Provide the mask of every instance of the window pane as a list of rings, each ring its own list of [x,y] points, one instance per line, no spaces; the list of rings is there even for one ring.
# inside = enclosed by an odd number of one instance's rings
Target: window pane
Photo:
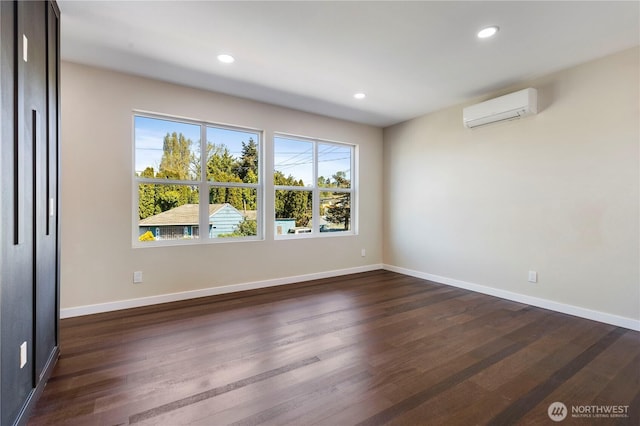
[[[258,183],[259,170],[258,165],[259,157],[258,152],[259,134],[251,132],[212,127],[207,127],[207,180],[218,182],[233,182]]]
[[[320,232],[332,232],[349,231],[351,227],[351,194],[342,192],[320,192]]]
[[[257,213],[258,207],[257,192],[257,188],[219,187],[211,187],[209,193],[209,238],[257,236]]]
[[[151,184],[138,184],[138,194],[139,198],[138,209],[139,216],[138,227],[138,240],[144,242],[148,241],[167,240],[190,239],[200,238],[198,228],[199,206],[198,202],[199,196],[197,186],[183,185]]]
[[[330,144],[318,144],[318,186],[323,187],[328,187],[351,188],[351,164],[352,148],[348,146],[342,146]]]
[[[310,142],[277,137],[274,140],[274,184],[286,186],[313,186],[313,143]]]
[[[159,178],[177,180],[200,180],[200,126],[181,122],[138,116],[134,117],[135,169],[135,175],[148,178]]]
[[[312,216],[313,212],[312,205],[312,192],[305,190],[276,190],[275,209],[275,235],[286,235],[307,233],[311,233]]]

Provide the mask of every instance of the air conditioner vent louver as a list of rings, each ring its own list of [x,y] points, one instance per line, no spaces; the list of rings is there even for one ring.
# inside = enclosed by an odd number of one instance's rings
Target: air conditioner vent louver
[[[465,127],[472,128],[481,126],[497,122],[516,119],[537,113],[537,89],[529,88],[473,105],[463,109],[463,123]]]

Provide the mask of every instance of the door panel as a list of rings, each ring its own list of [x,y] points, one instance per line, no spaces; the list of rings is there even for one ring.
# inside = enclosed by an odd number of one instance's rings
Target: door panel
[[[37,322],[40,316],[37,312],[39,301],[40,279],[46,280],[47,265],[41,265],[40,259],[43,255],[41,229],[46,208],[44,199],[46,195],[45,184],[45,177],[41,170],[45,167],[46,141],[46,26],[41,24],[46,20],[46,4],[42,2],[18,2],[18,36],[23,35],[23,43],[27,43],[27,49],[23,48],[18,52],[20,57],[18,62],[22,67],[19,77],[19,96],[23,101],[22,116],[24,132],[23,136],[24,140],[30,139],[31,146],[32,166],[30,170],[33,187],[31,204],[33,211],[33,221],[31,225],[34,240],[35,258],[35,279],[32,284],[34,293],[32,301],[32,315],[36,321],[33,332],[34,336],[32,351],[34,373],[32,387],[36,384],[42,371],[43,364],[42,359],[44,355],[40,340],[43,336],[39,329]]]
[[[58,302],[58,200],[59,92],[58,81],[59,41],[59,16],[56,4],[44,1],[0,1],[0,210],[0,424],[24,423],[34,402],[44,386],[44,374],[50,360],[57,354]],[[27,351],[21,351],[22,344]]]
[[[37,131],[43,136],[36,145],[36,156],[35,179],[36,183],[35,200],[36,211],[35,236],[36,257],[35,320],[35,355],[36,379],[40,380],[46,364],[55,348],[56,342],[57,291],[56,287],[57,273],[56,267],[57,259],[56,223],[57,213],[53,208],[56,202],[57,150],[57,105],[53,104],[57,98],[56,93],[57,70],[55,68],[57,52],[55,48],[55,37],[50,37],[53,30],[57,35],[57,21],[51,11],[51,6],[46,4],[42,11],[46,16],[47,27],[40,27],[46,30],[49,36],[42,35],[42,55],[38,55],[43,61],[43,80],[46,84],[42,93],[36,95],[45,101],[41,122],[43,128]]]
[[[25,14],[31,13],[32,6],[26,3],[1,2],[2,58],[2,226],[3,230],[2,249],[1,328],[2,332],[1,360],[2,424],[11,424],[18,414],[34,383],[33,367],[33,278],[34,245],[33,234],[33,200],[34,196],[33,163],[33,132],[32,114],[29,108],[31,103],[25,103],[21,95],[25,89],[24,77],[25,63],[17,53],[22,51],[24,43],[22,35],[26,29],[22,23]],[[27,348],[27,364],[20,368],[20,347],[24,342]]]

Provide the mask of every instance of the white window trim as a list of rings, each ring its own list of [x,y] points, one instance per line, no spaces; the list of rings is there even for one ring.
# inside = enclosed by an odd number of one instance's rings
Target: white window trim
[[[261,241],[265,240],[264,199],[264,130],[249,127],[224,124],[140,110],[132,110],[131,130],[132,152],[132,194],[132,227],[131,231],[133,248],[146,248],[189,245],[218,244]],[[135,117],[143,117],[196,125],[200,126],[200,155],[201,175],[199,181],[188,181],[135,177],[135,157],[136,153],[135,134]],[[172,184],[197,186],[199,191],[199,238],[195,239],[150,241],[146,242],[139,241],[138,184]],[[207,156],[206,143],[207,127],[255,133],[260,138],[257,142],[258,150],[258,183],[254,184],[234,182],[215,182],[207,180],[206,169]],[[214,187],[239,187],[256,189],[257,197],[257,209],[256,213],[257,229],[257,236],[214,238],[210,238],[208,231],[208,208],[209,190]],[[207,230],[203,235],[202,230]]]
[[[312,178],[313,186],[294,186],[274,185],[273,174],[269,177],[273,190],[271,195],[273,203],[272,220],[272,229],[275,225],[275,199],[277,190],[290,190],[301,191],[306,190],[312,192],[312,233],[277,235],[274,231],[274,240],[280,241],[297,239],[346,237],[358,235],[358,201],[358,170],[359,146],[355,144],[303,136],[282,132],[274,132],[272,140],[272,161],[275,167],[275,138],[282,138],[313,143],[313,174]],[[351,148],[351,188],[320,188],[317,183],[318,173],[318,144],[334,145]],[[351,204],[350,210],[351,218],[350,229],[346,231],[334,232],[319,232],[319,210],[320,192],[324,192],[328,189],[332,192],[343,192],[351,194],[350,200]]]

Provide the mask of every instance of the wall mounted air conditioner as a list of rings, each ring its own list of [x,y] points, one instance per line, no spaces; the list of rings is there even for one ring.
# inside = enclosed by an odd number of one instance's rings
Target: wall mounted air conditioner
[[[516,119],[537,113],[537,90],[533,88],[528,88],[489,100],[463,109],[463,123],[465,127],[472,128],[485,125],[496,122]]]

